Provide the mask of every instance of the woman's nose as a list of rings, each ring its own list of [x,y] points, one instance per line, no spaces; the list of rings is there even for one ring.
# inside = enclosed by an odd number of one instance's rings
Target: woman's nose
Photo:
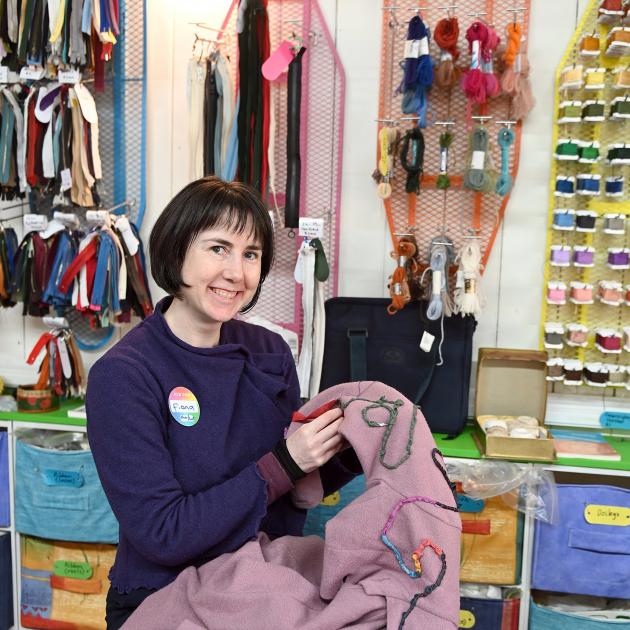
[[[223,274],[225,278],[235,282],[241,281],[244,275],[243,266],[243,262],[240,256],[232,255],[225,261],[225,265],[223,270]]]

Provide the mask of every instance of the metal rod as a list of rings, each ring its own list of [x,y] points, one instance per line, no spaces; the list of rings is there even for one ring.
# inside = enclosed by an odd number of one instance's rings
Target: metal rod
[[[512,125],[517,123],[517,121],[513,120],[499,120],[494,122],[496,123],[494,124],[512,124]]]
[[[470,17],[478,17],[482,16],[487,15],[488,12],[486,11],[482,11],[484,12],[478,12],[468,13],[467,15]]]
[[[431,245],[442,245],[452,247],[453,245],[453,243],[452,242],[448,242],[432,241]]]
[[[454,5],[439,6],[438,9],[441,10],[457,9],[458,7],[458,5],[456,4]]]
[[[525,7],[521,7],[519,8],[507,9],[508,12],[512,12],[516,13],[525,12],[526,8]]]
[[[0,207],[0,211],[9,210],[14,208],[21,207],[28,203],[28,202],[29,201],[25,200],[18,204],[14,204],[9,206],[4,207]]]
[[[489,116],[472,116],[470,117],[474,120],[478,120],[482,122],[485,122],[486,120],[490,120],[494,117],[491,115]]]
[[[400,117],[399,120],[420,120],[420,117]]]
[[[448,126],[452,126],[456,125],[456,122],[452,121],[435,121],[434,123],[435,125]]]
[[[122,207],[133,207],[135,204],[135,199],[130,201],[126,200],[120,203],[108,208],[104,208],[102,209],[108,212],[112,212],[112,211]]]
[[[194,25],[200,28],[213,31],[218,33],[222,33],[226,32],[225,30],[221,29],[219,29],[209,26],[202,22],[188,22],[189,25]]]
[[[411,233],[410,233],[394,233],[395,236],[400,237],[411,237],[415,235]]]
[[[401,7],[395,6],[386,6],[382,7],[382,10],[385,10],[394,11],[400,8]]]

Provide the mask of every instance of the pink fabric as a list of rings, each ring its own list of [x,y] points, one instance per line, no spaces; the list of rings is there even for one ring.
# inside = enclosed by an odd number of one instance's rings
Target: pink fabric
[[[171,630],[187,622],[182,628],[202,627],[216,630],[246,628],[261,630],[334,630],[349,627],[360,630],[429,628],[433,630],[455,630],[459,624],[459,562],[461,523],[458,513],[438,506],[436,502],[453,507],[455,503],[451,488],[431,458],[435,443],[419,409],[415,427],[411,430],[414,406],[399,393],[382,383],[365,382],[340,385],[321,393],[300,410],[306,414],[331,398],[339,399],[345,411],[340,430],[355,450],[366,475],[366,491],[327,524],[325,541],[317,537],[282,537],[272,541],[263,532],[236,552],[223,555],[198,569],[191,567],[182,572],[173,583],[147,598],[122,628],[126,630]],[[428,539],[446,555],[446,570],[441,584],[427,596],[418,598],[414,608],[409,607],[413,597],[435,581],[443,564],[430,547],[421,556],[422,576],[413,578],[404,573],[393,553],[380,537],[395,507],[409,497],[420,497],[424,500],[402,505],[386,535],[399,550],[408,569],[415,570],[412,554],[422,542]],[[294,499],[308,503],[322,497],[318,474],[310,474],[295,485]],[[380,405],[367,409],[381,399],[396,414],[391,416]],[[384,444],[389,424],[391,428],[388,442]],[[365,419],[378,424],[370,427]],[[401,623],[406,610],[409,616]]]
[[[270,504],[293,488],[293,484],[282,466],[273,453],[268,453],[257,461],[257,467],[260,474],[267,483],[267,503]]]

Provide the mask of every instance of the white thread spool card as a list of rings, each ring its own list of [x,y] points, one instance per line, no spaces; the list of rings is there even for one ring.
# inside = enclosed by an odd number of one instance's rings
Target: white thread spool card
[[[61,191],[65,191],[72,188],[72,178],[70,168],[65,169],[61,170]]]
[[[44,77],[45,73],[45,69],[41,67],[37,66],[24,66],[21,70],[19,75],[20,79],[27,80],[40,80]]]
[[[316,238],[320,238],[323,236],[324,228],[324,219],[319,218],[299,217],[299,226],[298,231],[299,235],[309,239]]]

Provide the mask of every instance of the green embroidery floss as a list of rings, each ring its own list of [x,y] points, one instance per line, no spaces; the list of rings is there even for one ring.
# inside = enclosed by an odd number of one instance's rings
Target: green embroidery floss
[[[440,135],[439,141],[440,147],[440,172],[436,181],[436,188],[440,190],[445,190],[449,188],[451,183],[448,173],[448,158],[449,148],[454,139],[454,135],[447,131]]]
[[[409,433],[404,453],[398,462],[391,464],[385,462],[385,458],[387,450],[387,446],[398,417],[398,408],[404,405],[402,400],[388,401],[384,396],[375,401],[358,397],[350,399],[348,402],[340,404],[340,409],[345,410],[352,402],[361,401],[372,403],[362,409],[362,417],[365,423],[370,427],[386,427],[382,440],[379,452],[379,461],[386,468],[390,470],[394,470],[404,463],[410,456],[413,443],[413,435],[417,419],[417,407],[413,404],[413,413],[409,428]],[[389,415],[387,422],[376,422],[369,419],[369,411],[380,408],[386,409]]]

